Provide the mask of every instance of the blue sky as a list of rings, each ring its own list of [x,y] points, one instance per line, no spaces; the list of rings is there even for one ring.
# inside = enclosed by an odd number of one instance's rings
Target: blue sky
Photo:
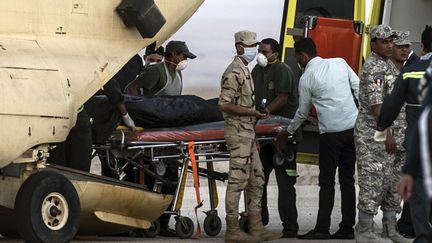
[[[234,33],[241,30],[250,30],[256,32],[259,40],[270,37],[279,40],[284,0],[205,0],[201,7],[178,32],[174,34],[171,40],[182,40],[186,42],[190,50],[198,56],[195,60],[190,60],[187,69],[183,71],[184,89],[184,94],[196,94],[206,98],[215,97],[219,94],[220,80],[222,74],[227,66],[232,60],[235,54],[234,41]],[[253,67],[254,61],[250,67]]]

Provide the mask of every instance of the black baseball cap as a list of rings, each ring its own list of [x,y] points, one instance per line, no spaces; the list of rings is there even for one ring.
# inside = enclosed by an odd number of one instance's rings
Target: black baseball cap
[[[181,41],[170,41],[166,46],[166,52],[169,53],[174,52],[181,53],[185,54],[186,57],[192,59],[197,58],[195,57],[197,56],[190,52],[185,42]]]

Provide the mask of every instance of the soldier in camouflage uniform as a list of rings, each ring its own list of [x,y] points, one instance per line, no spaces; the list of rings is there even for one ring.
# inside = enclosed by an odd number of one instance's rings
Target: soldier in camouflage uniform
[[[370,31],[372,53],[363,66],[360,84],[359,107],[359,112],[354,132],[358,167],[358,182],[360,190],[358,199],[359,219],[356,229],[356,242],[410,242],[396,231],[396,213],[399,213],[401,200],[397,193],[397,186],[404,157],[402,143],[404,138],[405,116],[399,116],[392,127],[388,129],[385,144],[374,141],[375,126],[384,97],[391,92],[395,80],[399,71],[391,62],[389,58],[392,54],[393,42],[393,33],[390,27],[385,25],[374,26]],[[373,216],[377,214],[379,206],[383,212],[383,233],[381,237],[373,232]]]
[[[257,44],[256,33],[248,31],[235,32],[235,46],[238,54],[224,72],[221,82],[221,91],[219,103],[219,108],[223,113],[225,124],[225,128],[224,133],[227,147],[230,152],[230,159],[228,181],[226,196],[226,217],[227,229],[225,237],[225,242],[258,242],[262,240],[273,240],[281,237],[282,235],[267,230],[263,227],[261,217],[261,199],[263,191],[264,179],[264,173],[257,149],[255,139],[255,128],[256,120],[264,117],[267,115],[255,110],[254,89],[254,83],[252,79],[251,73],[247,66],[254,59],[257,54]],[[239,216],[239,204],[240,196],[242,191],[248,194],[247,210],[250,235],[240,230],[238,218]]]

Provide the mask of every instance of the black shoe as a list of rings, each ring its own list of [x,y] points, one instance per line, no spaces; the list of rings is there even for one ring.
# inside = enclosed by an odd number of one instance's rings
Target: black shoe
[[[410,239],[414,239],[416,236],[414,232],[400,232],[401,235],[406,238]]]
[[[354,232],[353,230],[349,231],[347,230],[343,230],[339,229],[338,231],[331,235],[331,239],[354,239]]]
[[[331,235],[327,232],[318,232],[314,230],[312,230],[307,233],[303,235],[298,235],[297,238],[300,239],[330,239],[331,237]]]
[[[280,238],[297,238],[298,235],[296,231],[283,230],[282,232],[283,236]]]
[[[172,229],[168,227],[164,228],[166,227],[161,227],[160,230],[159,235],[165,237],[177,237],[177,236],[176,232]]]

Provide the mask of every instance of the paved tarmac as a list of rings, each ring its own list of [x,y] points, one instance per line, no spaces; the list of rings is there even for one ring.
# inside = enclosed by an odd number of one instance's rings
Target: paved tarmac
[[[318,208],[318,186],[314,185],[297,185],[297,206],[299,215],[298,220],[300,228],[299,233],[305,233],[314,227]],[[74,240],[73,242],[125,242],[198,242],[194,239],[181,240],[177,238],[169,238],[159,237],[151,239],[149,238],[110,237],[95,237],[79,240]],[[272,183],[269,187],[269,199],[270,223],[267,228],[281,232],[282,228],[277,209],[277,186]],[[221,216],[223,224],[221,233],[215,237],[208,237],[202,229],[202,236],[199,242],[223,242],[225,229],[224,214],[224,195],[226,187],[223,183],[218,182],[219,198],[220,202],[218,207],[219,215]],[[192,187],[186,187],[185,200],[183,204],[182,214],[191,218],[195,221],[194,214],[194,207],[196,204],[195,194]],[[331,232],[335,232],[338,228],[338,224],[341,219],[340,204],[340,194],[336,187],[336,194],[335,207],[332,218]],[[200,209],[199,218],[201,225],[204,222],[205,214],[201,212],[209,209],[208,189],[205,185],[205,181],[203,181],[201,189],[201,194],[204,201],[204,206]],[[345,243],[354,242],[354,240],[327,240],[319,241],[315,240],[311,241],[294,239],[282,239],[272,242],[326,242]],[[0,243],[3,243],[22,242],[17,240],[4,239],[0,238]],[[376,221],[380,226],[381,216],[377,216]],[[171,220],[171,226],[173,227],[174,220]]]
[[[315,225],[318,208],[318,192],[319,188],[317,185],[319,171],[317,166],[306,165],[298,164],[297,169],[300,175],[297,181],[296,189],[297,191],[297,201],[299,234],[303,234],[312,229]],[[203,223],[206,215],[202,212],[210,209],[207,179],[200,177],[200,185],[201,199],[204,200],[203,205],[200,209],[198,215],[202,233],[199,242],[223,242],[225,229],[225,200],[226,182],[217,182],[219,199],[218,212],[222,220],[222,229],[220,234],[215,237],[211,237],[207,236],[202,228]],[[110,243],[115,242],[147,242],[151,243],[156,242],[196,242],[199,240],[193,239],[165,238],[166,237],[146,238],[116,237],[105,237],[88,237],[84,239],[74,240],[73,243],[84,242]],[[274,175],[272,172],[268,187],[268,204],[270,216],[270,220],[268,228],[275,231],[281,231],[282,227],[277,208],[278,189]],[[196,204],[195,192],[193,186],[192,176],[189,173],[182,210],[182,215],[189,217],[194,221],[196,230],[196,221],[194,212],[194,208]],[[338,224],[341,219],[340,194],[338,182],[336,178],[336,184],[335,205],[332,216],[332,221],[330,233],[334,233],[338,228]],[[356,241],[352,240],[310,240],[288,239],[282,239],[271,242],[307,242],[348,243],[352,243]],[[215,169],[218,171],[228,171],[227,163],[215,163]],[[91,171],[96,174],[100,174],[100,165],[97,160],[93,162]],[[19,240],[4,239],[0,237],[0,243],[10,243],[23,242]],[[376,223],[380,228],[382,215],[380,212],[375,218]],[[170,220],[170,227],[174,228],[175,220]],[[241,211],[245,207],[241,204]]]

